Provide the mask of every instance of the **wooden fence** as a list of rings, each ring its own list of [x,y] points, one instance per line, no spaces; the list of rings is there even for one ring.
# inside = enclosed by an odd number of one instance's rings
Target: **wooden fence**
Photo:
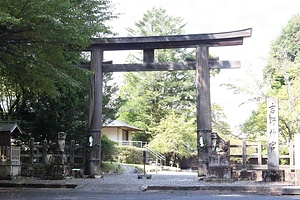
[[[255,170],[267,169],[267,146],[266,142],[258,141],[255,145],[254,142],[250,142],[243,139],[241,145],[230,145],[231,149],[231,166],[235,169],[257,169]],[[292,141],[289,145],[283,145],[279,146],[280,151],[284,152],[284,154],[279,154],[279,158],[280,164],[279,169],[286,170],[288,169],[293,170],[295,161],[294,154],[294,146]],[[247,143],[251,143],[252,144],[247,144]]]
[[[35,143],[33,138],[32,140],[31,138],[28,145],[22,145],[21,154],[21,160],[23,164],[48,164],[51,159],[51,157],[61,155],[61,154],[58,150],[57,143],[47,144],[47,141],[43,141],[40,143]],[[78,144],[76,145],[74,140],[71,140],[70,144],[65,146],[65,150],[63,153],[66,158],[67,158],[68,164],[73,165],[81,165],[85,162],[84,159],[84,151],[83,147],[79,146]]]
[[[230,145],[231,151],[230,149],[231,166],[234,168],[263,169],[267,168],[267,146],[265,142],[259,141],[256,143],[243,140],[241,145]],[[43,141],[42,144],[38,144],[34,143],[34,140],[30,140],[29,145],[23,145],[20,157],[23,164],[47,164],[51,156],[60,154],[54,150],[56,146],[52,147],[45,141]],[[85,160],[84,155],[84,148],[78,145],[72,140],[69,145],[66,145],[65,150],[65,155],[67,158],[70,165],[79,167],[84,164]],[[281,146],[280,149],[286,149],[287,154],[283,155],[284,154],[278,155],[281,162],[280,168],[289,168],[294,169],[294,155],[293,142],[288,146]]]
[[[84,148],[77,144],[76,145],[74,140],[71,140],[70,144],[65,145],[64,152],[60,152],[57,143],[52,143],[48,144],[47,141],[38,142],[34,142],[34,139],[30,139],[29,144],[27,145],[22,145],[20,159],[22,164],[21,168],[21,172],[22,176],[39,176],[45,173],[45,167],[44,166],[53,164],[54,157],[55,158],[63,156],[65,159],[65,163],[71,171],[73,168],[79,169],[83,169],[85,161],[85,153]]]
[[[22,167],[22,176],[32,176],[41,174],[44,166],[51,163],[51,158],[61,155],[61,152],[59,152],[57,144],[53,143],[48,144],[46,140],[39,143],[35,142],[32,138],[27,145],[23,145],[19,147],[14,146],[8,147],[0,147],[0,161],[5,161],[10,159],[21,161]],[[255,144],[255,143],[244,140],[240,145],[231,145],[231,157],[230,155],[231,167],[235,170],[243,169],[254,170],[260,170],[267,169],[267,148],[266,143],[259,141]],[[84,148],[77,144],[73,140],[68,144],[66,145],[63,154],[66,159],[68,166],[72,169],[76,168],[79,169],[83,169],[85,161],[85,156]],[[293,142],[288,146],[281,146],[280,149],[285,148],[287,153],[284,155],[279,155],[280,163],[279,169],[286,170],[294,170],[294,155]],[[20,149],[21,147],[21,155],[20,153]]]

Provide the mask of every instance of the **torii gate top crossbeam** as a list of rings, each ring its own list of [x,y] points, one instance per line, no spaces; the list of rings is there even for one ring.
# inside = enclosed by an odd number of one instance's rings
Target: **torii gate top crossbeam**
[[[241,30],[228,32],[202,34],[179,35],[163,36],[137,37],[127,37],[105,38],[96,38],[92,39],[91,44],[88,50],[99,49],[108,51],[113,50],[134,50],[157,49],[182,48],[193,48],[199,46],[215,47],[218,46],[224,46],[243,45],[243,38],[247,37],[251,37],[252,29],[251,28]]]

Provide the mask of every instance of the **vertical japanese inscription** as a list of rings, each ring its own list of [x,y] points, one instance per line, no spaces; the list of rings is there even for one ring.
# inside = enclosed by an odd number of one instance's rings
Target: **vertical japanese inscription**
[[[278,99],[274,98],[268,98],[267,103],[267,126],[268,146],[268,169],[278,169],[279,165],[279,153],[278,134]]]

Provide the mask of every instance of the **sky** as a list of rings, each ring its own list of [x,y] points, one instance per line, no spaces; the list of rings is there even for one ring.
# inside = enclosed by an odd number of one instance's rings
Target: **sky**
[[[252,37],[244,39],[244,44],[240,46],[224,47],[214,47],[209,49],[210,54],[217,56],[222,60],[241,61],[241,69],[227,69],[221,70],[220,74],[211,78],[211,102],[220,104],[222,106],[233,131],[239,131],[237,127],[245,121],[250,115],[252,110],[256,108],[256,103],[242,104],[249,99],[248,95],[237,94],[221,85],[228,83],[237,85],[238,84],[250,87],[255,86],[255,79],[259,79],[262,75],[262,71],[265,66],[271,42],[279,35],[282,29],[294,14],[300,13],[300,1],[296,0],[184,0],[114,0],[111,1],[115,5],[116,13],[120,13],[119,18],[113,21],[108,24],[117,35],[116,37],[125,37],[129,34],[125,29],[130,27],[135,28],[134,23],[142,19],[143,15],[154,7],[165,9],[170,16],[181,17],[187,25],[184,28],[186,34],[217,33],[252,28]],[[114,64],[121,63],[125,63],[126,56],[131,52],[104,52],[104,60],[112,60]],[[119,79],[118,75],[115,79]]]

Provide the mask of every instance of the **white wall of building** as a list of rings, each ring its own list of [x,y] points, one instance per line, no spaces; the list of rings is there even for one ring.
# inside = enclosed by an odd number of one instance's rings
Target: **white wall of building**
[[[126,140],[125,139],[124,137],[123,139],[123,130],[119,128],[115,127],[108,127],[110,128],[105,127],[103,128],[102,129],[102,134],[107,136],[110,139],[114,141]],[[128,131],[128,141],[132,141],[132,131]]]

